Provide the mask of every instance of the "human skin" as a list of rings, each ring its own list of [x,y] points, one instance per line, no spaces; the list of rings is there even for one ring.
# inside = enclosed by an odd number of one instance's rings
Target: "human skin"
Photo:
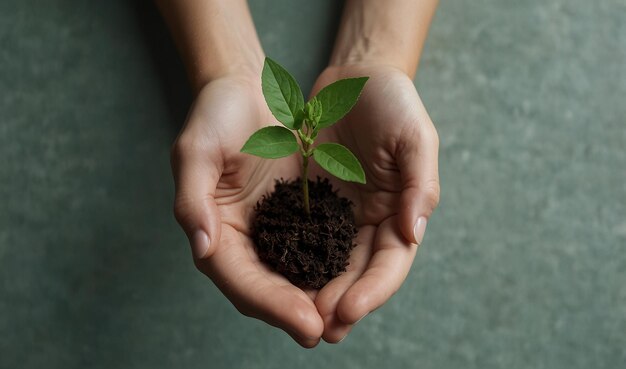
[[[370,77],[357,104],[344,119],[321,133],[318,142],[332,141],[345,145],[361,160],[368,184],[360,185],[330,178],[341,194],[350,198],[355,204],[355,214],[359,232],[347,272],[334,279],[319,291],[315,303],[324,321],[324,341],[337,342],[345,337],[357,321],[386,302],[400,287],[407,276],[419,245],[422,241],[428,219],[439,202],[438,149],[438,134],[412,82],[437,1],[375,0],[352,0],[347,2],[335,47],[329,65],[317,79],[310,96],[337,79],[361,76]]]
[[[329,342],[337,342],[346,335],[359,318],[383,304],[405,280],[426,224],[422,221],[415,236],[417,218],[427,219],[438,203],[437,135],[411,81],[436,3],[432,1],[390,0],[383,7],[376,1],[348,0],[330,66],[318,78],[314,92],[340,77],[371,76],[360,101],[344,120],[320,136],[319,143],[331,139],[350,147],[364,165],[369,184],[361,187],[336,182],[342,193],[354,200],[359,231],[348,271],[319,291],[299,289],[258,260],[250,234],[253,207],[262,195],[272,190],[276,178],[297,178],[300,170],[299,157],[293,156],[277,160],[266,160],[239,152],[248,136],[263,126],[278,124],[267,107],[261,91],[260,77],[264,56],[245,0],[193,0],[156,0],[182,55],[196,96],[184,126],[172,147],[172,166],[176,187],[174,214],[190,240],[195,266],[208,276],[241,313],[264,321],[283,330],[304,347],[315,347],[322,337]]]

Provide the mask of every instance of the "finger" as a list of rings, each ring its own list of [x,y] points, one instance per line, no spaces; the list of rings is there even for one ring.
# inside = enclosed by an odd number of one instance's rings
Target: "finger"
[[[440,192],[438,168],[438,150],[439,144],[437,132],[424,110],[422,116],[410,130],[410,134],[403,135],[396,158],[401,176],[403,187],[401,197],[402,206],[399,210],[399,220],[402,233],[412,243],[421,244],[429,217],[438,205]]]
[[[221,157],[218,149],[213,149],[209,143],[198,143],[196,138],[183,134],[177,140],[172,149],[171,163],[174,176],[176,190],[174,212],[177,220],[185,232],[189,240],[194,258],[198,259],[210,257],[218,246],[220,238],[220,220],[219,211],[214,199],[215,190],[221,174]]]
[[[352,328],[352,324],[347,324],[340,320],[337,314],[337,305],[344,294],[358,279],[364,271],[371,256],[372,245],[371,245],[375,232],[375,227],[371,226],[366,226],[359,229],[359,232],[355,240],[356,246],[353,250],[350,257],[349,264],[345,272],[332,280],[320,290],[315,300],[315,304],[324,322],[324,332],[322,337],[326,342],[333,343],[338,343],[349,333]]]
[[[195,261],[198,268],[208,275],[222,292],[242,314],[259,319],[286,332],[304,347],[314,347],[318,343],[323,331],[323,322],[312,300],[307,296],[305,292],[291,284],[283,277],[269,270],[267,266],[260,262],[253,249],[250,239],[243,237],[229,225],[223,225],[221,247],[215,251],[211,258]]]
[[[342,296],[337,307],[337,313],[342,322],[349,324],[353,324],[357,322],[370,312],[381,306],[397,291],[407,276],[416,253],[417,247],[405,240],[398,228],[398,220],[391,216],[379,225],[374,241],[374,248],[372,256],[364,272],[354,284]]]

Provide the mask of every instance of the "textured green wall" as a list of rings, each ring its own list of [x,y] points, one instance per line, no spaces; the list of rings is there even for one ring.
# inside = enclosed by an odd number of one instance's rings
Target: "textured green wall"
[[[168,160],[169,147],[184,117],[190,97],[177,56],[160,20],[148,2],[55,0],[45,1],[5,0],[0,3],[0,368],[383,368],[618,368],[626,362],[626,7],[624,0],[442,1],[422,61],[416,84],[440,132],[442,200],[406,284],[387,305],[364,319],[341,345],[322,344],[314,350],[301,349],[285,334],[239,314],[205,277],[193,268],[186,240],[171,215],[173,189]],[[326,61],[341,8],[335,1],[250,1],[266,52],[283,62],[308,89]]]

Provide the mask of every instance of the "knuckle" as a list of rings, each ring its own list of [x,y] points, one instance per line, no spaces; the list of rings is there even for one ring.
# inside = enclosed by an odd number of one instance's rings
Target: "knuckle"
[[[182,158],[184,155],[185,148],[182,143],[180,137],[174,141],[174,142],[171,147],[170,152],[170,156],[172,163],[174,163]]]
[[[174,202],[173,211],[175,218],[180,225],[184,227],[191,220],[192,214],[190,201],[188,201],[185,197],[177,196]]]
[[[178,137],[172,145],[171,150],[171,158],[173,162],[192,156],[202,156],[208,153],[209,149],[206,142],[202,138],[197,135],[193,135],[185,132]]]
[[[171,145],[170,150],[170,162],[172,169],[176,170],[175,169],[177,166],[178,161],[179,161],[181,156],[181,152],[180,148],[177,143],[177,141],[176,141]]]
[[[435,147],[439,148],[440,142],[439,136],[436,129],[433,124],[432,129],[433,131],[431,135],[433,144],[434,142]]]
[[[434,124],[430,121],[425,125],[424,134],[423,138],[431,142],[437,147],[439,146],[439,136],[436,128]]]
[[[439,181],[435,179],[431,179],[424,184],[423,190],[425,197],[427,203],[430,208],[434,210],[438,206],[440,199],[440,186]]]

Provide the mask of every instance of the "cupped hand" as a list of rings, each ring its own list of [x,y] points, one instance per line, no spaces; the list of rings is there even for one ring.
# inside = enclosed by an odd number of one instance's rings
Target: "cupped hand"
[[[328,84],[343,78],[366,76],[370,77],[357,104],[346,117],[331,127],[321,132],[317,142],[338,142],[348,147],[359,159],[365,172],[367,183],[363,185],[331,179],[341,195],[354,201],[356,221],[359,231],[347,271],[322,288],[316,296],[315,303],[324,321],[323,338],[329,342],[337,342],[347,335],[353,325],[363,317],[385,303],[399,288],[407,276],[419,245],[422,241],[428,219],[439,202],[438,151],[438,135],[410,78],[395,67],[380,65],[329,66],[319,77],[313,89],[312,95]],[[320,176],[331,177],[315,166]]]
[[[172,149],[172,166],[176,185],[175,216],[190,240],[196,266],[208,276],[241,313],[264,321],[285,331],[304,347],[313,347],[318,343],[323,331],[323,322],[313,301],[315,293],[301,290],[259,261],[250,236],[250,230],[253,208],[260,197],[273,189],[275,178],[296,178],[299,174],[299,163],[295,155],[277,160],[265,160],[239,152],[248,137],[259,128],[276,122],[265,104],[260,85],[260,75],[249,79],[225,77],[212,81],[199,91],[186,122]]]

